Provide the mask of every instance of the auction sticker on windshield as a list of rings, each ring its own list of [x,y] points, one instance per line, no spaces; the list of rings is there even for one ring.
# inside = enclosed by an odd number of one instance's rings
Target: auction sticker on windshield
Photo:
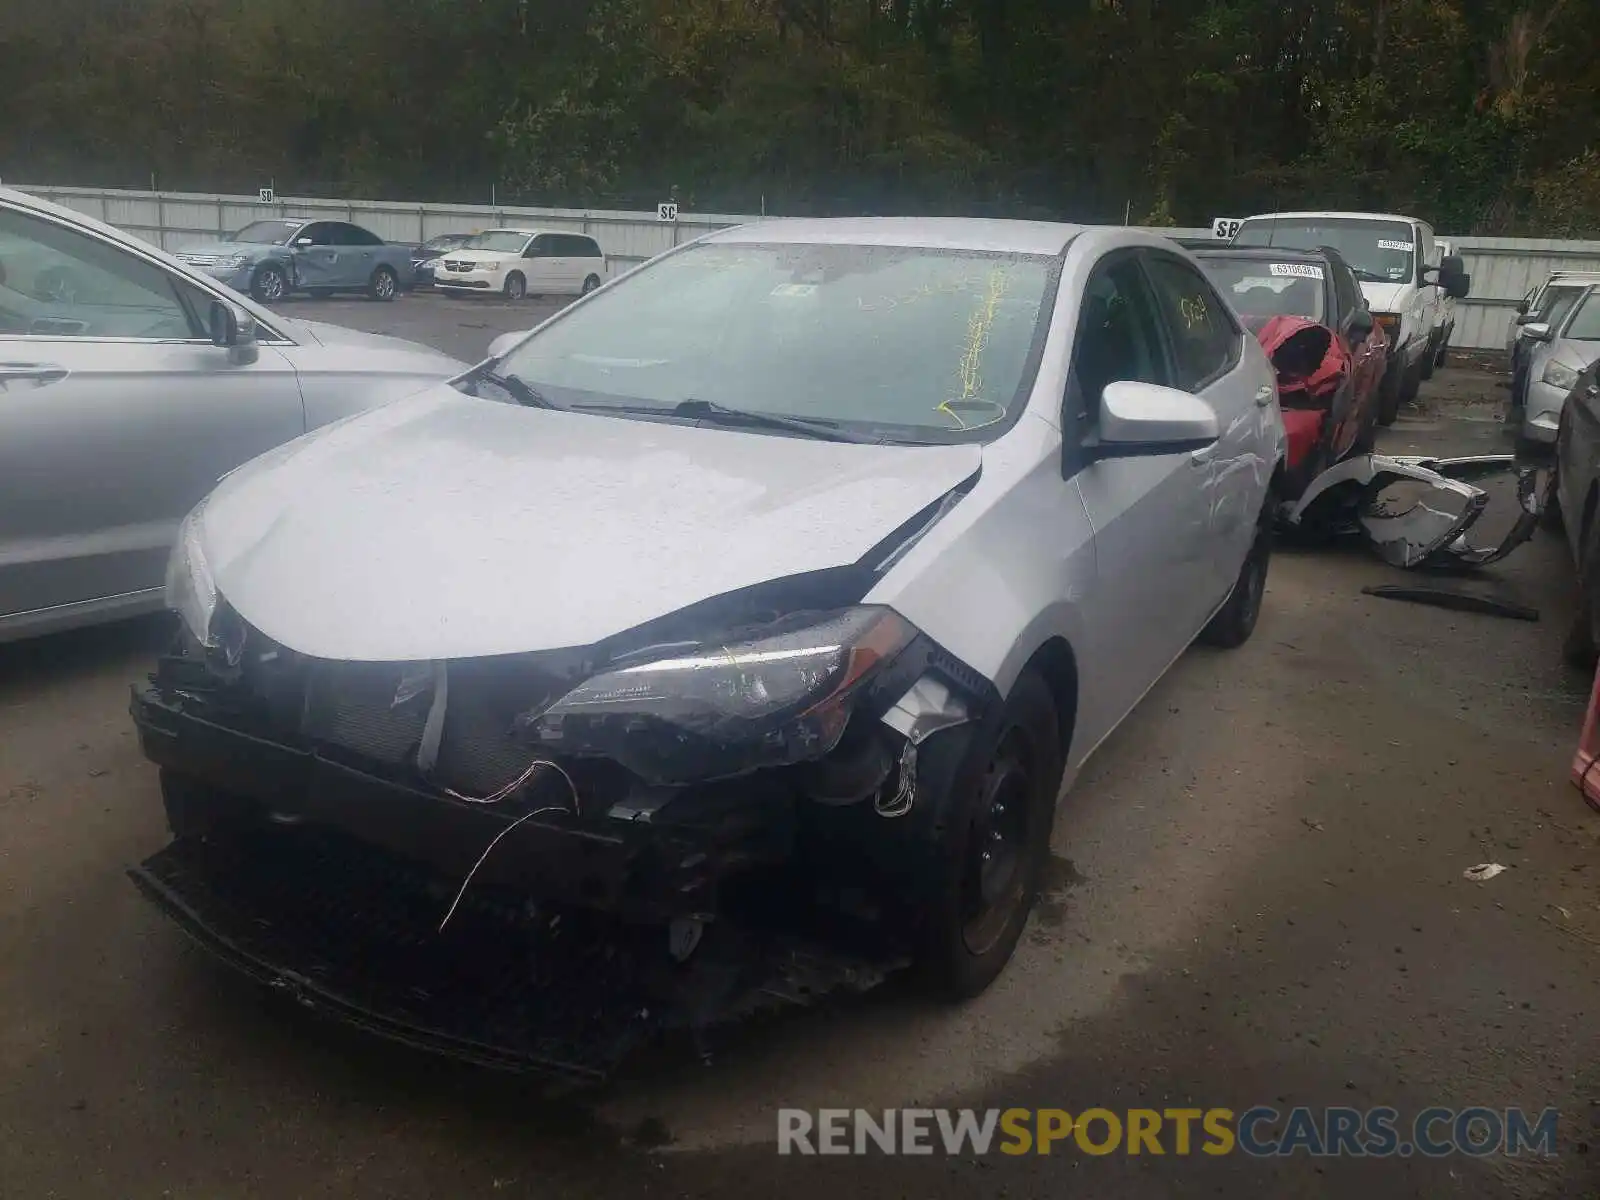
[[[1299,264],[1275,263],[1269,265],[1269,273],[1273,276],[1280,276],[1297,277],[1320,280],[1324,279],[1324,272],[1320,266],[1313,264]]]
[[[1380,249],[1410,252],[1414,251],[1414,243],[1409,241],[1404,241],[1384,239],[1379,239],[1377,244]]]

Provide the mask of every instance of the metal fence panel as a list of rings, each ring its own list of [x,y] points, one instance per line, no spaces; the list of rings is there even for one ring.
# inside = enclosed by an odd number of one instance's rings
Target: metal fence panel
[[[260,219],[277,216],[352,220],[393,241],[420,242],[442,233],[469,232],[500,225],[588,233],[597,239],[616,274],[710,230],[763,219],[754,215],[681,213],[677,222],[662,222],[654,212],[598,210],[285,197],[266,203],[249,196],[38,186],[22,186],[23,190],[108,222],[172,251]],[[1473,275],[1472,294],[1458,302],[1454,346],[1462,348],[1503,349],[1516,303],[1553,270],[1600,269],[1600,241],[1459,237],[1449,238]],[[1208,238],[1209,229],[1151,230],[1177,237]]]

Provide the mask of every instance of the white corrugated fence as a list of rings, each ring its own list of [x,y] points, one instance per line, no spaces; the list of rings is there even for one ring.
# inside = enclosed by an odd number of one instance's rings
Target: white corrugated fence
[[[598,241],[616,273],[710,230],[761,220],[759,216],[682,212],[671,222],[652,212],[275,197],[269,203],[251,196],[21,185],[13,187],[91,215],[172,251],[265,217],[346,219],[361,224],[389,240],[419,242],[439,234],[513,224],[592,234]],[[1553,270],[1600,270],[1600,242],[1447,236],[1473,276],[1471,295],[1458,302],[1454,347],[1501,349],[1517,302]],[[1173,229],[1158,231],[1181,237],[1209,237],[1209,229]]]

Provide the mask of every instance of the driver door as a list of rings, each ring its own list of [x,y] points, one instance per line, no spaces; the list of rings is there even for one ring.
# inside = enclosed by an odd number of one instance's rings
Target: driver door
[[[339,250],[334,242],[334,222],[311,222],[302,228],[293,239],[291,247],[295,268],[296,286],[303,288],[337,287],[341,285]]]
[[[1206,451],[1155,456],[1098,458],[1095,454],[1101,391],[1113,381],[1134,381],[1180,387],[1150,284],[1133,250],[1103,257],[1087,283],[1076,334],[1062,432],[1083,448],[1076,483],[1093,528],[1096,567],[1093,587],[1082,603],[1089,634],[1081,651],[1097,660],[1089,672],[1110,691],[1094,709],[1104,727],[1085,731],[1085,745],[1095,745],[1187,647],[1216,599],[1212,579],[1212,525],[1213,455]]]
[[[0,438],[0,619],[27,614],[18,627],[70,623],[74,610],[110,612],[150,607],[159,597],[168,551],[182,516],[231,468],[305,431],[297,376],[281,351],[263,344],[249,363],[210,343],[202,325],[213,295],[164,266],[64,221],[0,207]],[[34,288],[39,274],[49,274],[48,296]]]

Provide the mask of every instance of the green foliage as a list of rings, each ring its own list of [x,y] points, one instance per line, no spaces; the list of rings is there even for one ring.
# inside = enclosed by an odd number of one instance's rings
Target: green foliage
[[[0,4],[0,176],[22,180],[179,188],[280,190],[451,199],[642,206],[669,194],[705,211],[976,212],[1201,225],[1212,216],[1302,205],[1411,210],[1454,232],[1600,234],[1600,68],[1585,0],[110,0],[55,0],[50,5]]]

